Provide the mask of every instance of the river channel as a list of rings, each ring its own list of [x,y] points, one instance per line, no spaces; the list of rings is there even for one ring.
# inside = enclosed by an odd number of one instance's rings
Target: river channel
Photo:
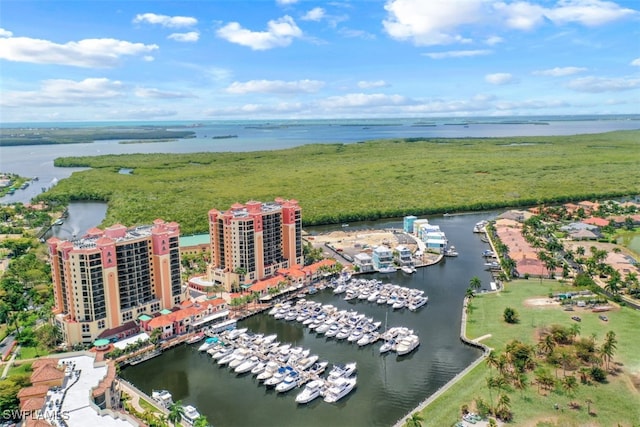
[[[297,389],[281,395],[260,385],[252,375],[237,376],[226,367],[221,368],[205,353],[199,353],[196,346],[178,346],[149,361],[122,370],[121,376],[149,394],[155,389],[168,389],[175,399],[194,405],[215,427],[236,426],[390,426],[480,356],[480,351],[463,344],[459,338],[463,297],[472,277],[477,275],[487,289],[492,276],[485,269],[482,251],[488,247],[471,229],[478,220],[495,217],[495,212],[431,218],[431,222],[439,225],[461,254],[455,258],[446,258],[439,264],[419,269],[413,276],[401,272],[385,275],[368,275],[388,282],[424,290],[430,302],[416,312],[397,310],[362,301],[347,302],[327,289],[307,298],[338,307],[352,309],[385,323],[389,326],[408,326],[419,334],[421,343],[417,350],[407,356],[399,357],[394,354],[378,355],[381,342],[361,348],[356,345],[317,335],[298,323],[275,319],[265,313],[241,321],[238,326],[266,334],[277,333],[279,341],[302,346],[332,363],[357,362],[357,390],[335,404],[328,404],[318,399],[307,405],[297,405],[294,401]],[[355,225],[349,228],[401,228],[401,222],[382,221]],[[327,227],[306,230],[312,233],[326,231]]]

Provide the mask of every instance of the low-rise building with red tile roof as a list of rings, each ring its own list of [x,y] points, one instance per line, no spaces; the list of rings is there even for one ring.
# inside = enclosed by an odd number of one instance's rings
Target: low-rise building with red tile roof
[[[609,225],[609,221],[607,219],[596,217],[590,217],[580,221],[586,224],[594,225],[600,227],[604,227]]]

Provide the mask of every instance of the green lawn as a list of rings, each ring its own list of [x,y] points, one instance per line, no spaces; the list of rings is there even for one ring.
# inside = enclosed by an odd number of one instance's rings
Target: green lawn
[[[22,360],[25,359],[30,359],[44,356],[49,354],[48,350],[38,347],[21,347],[18,359]]]
[[[594,336],[599,344],[606,332],[611,330],[616,333],[618,343],[614,361],[620,363],[624,373],[616,376],[610,375],[606,384],[590,385],[580,384],[574,396],[570,396],[559,389],[539,395],[536,385],[531,385],[523,392],[515,390],[509,393],[515,425],[541,425],[548,421],[546,425],[569,426],[597,425],[608,426],[636,426],[640,417],[640,393],[633,387],[629,373],[633,373],[640,378],[640,342],[637,338],[636,328],[640,323],[640,312],[625,308],[608,312],[608,323],[598,319],[598,313],[577,309],[573,312],[567,312],[558,307],[525,306],[524,301],[530,298],[540,297],[545,298],[550,291],[576,290],[557,281],[521,280],[507,284],[506,290],[498,294],[487,294],[476,297],[473,302],[474,307],[467,328],[467,335],[471,338],[492,334],[482,342],[499,351],[503,349],[506,343],[514,339],[532,344],[536,342],[535,333],[537,328],[553,324],[571,325],[571,316],[576,315],[582,318],[580,336]],[[423,415],[429,426],[441,426],[452,425],[459,420],[460,407],[464,404],[471,405],[477,396],[489,401],[491,397],[485,381],[490,372],[486,364],[482,363],[425,410]],[[510,326],[503,321],[502,314],[507,306],[514,308],[520,316],[520,323]],[[583,406],[579,409],[569,409],[567,403],[576,402]],[[587,414],[587,399],[592,399],[591,410],[596,416]],[[557,402],[559,410],[553,409]],[[557,374],[562,378],[562,369]],[[529,375],[530,384],[534,376]],[[494,389],[492,398],[496,400]]]

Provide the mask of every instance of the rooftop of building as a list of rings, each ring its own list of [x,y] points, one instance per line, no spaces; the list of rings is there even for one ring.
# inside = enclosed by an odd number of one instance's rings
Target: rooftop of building
[[[99,386],[108,375],[109,368],[106,366],[94,367],[94,358],[87,356],[77,356],[64,359],[61,359],[61,363],[65,363],[74,366],[73,370],[77,373],[78,377],[76,381],[72,380],[66,390],[61,390],[54,393],[60,393],[59,397],[62,401],[61,411],[70,417],[66,421],[68,425],[72,426],[76,425],[109,427],[114,426],[131,426],[127,421],[121,420],[106,416],[100,416],[89,404],[89,399],[92,393],[92,389]]]
[[[165,223],[163,220],[156,220],[152,225],[142,225],[128,228],[121,224],[115,224],[103,230],[94,227],[87,231],[85,235],[70,241],[62,241],[54,237],[48,240],[49,242],[56,243],[65,243],[70,242],[74,249],[93,249],[99,244],[108,244],[112,242],[119,243],[138,240],[142,238],[150,237],[155,232],[172,231],[179,228],[178,224],[174,222]]]

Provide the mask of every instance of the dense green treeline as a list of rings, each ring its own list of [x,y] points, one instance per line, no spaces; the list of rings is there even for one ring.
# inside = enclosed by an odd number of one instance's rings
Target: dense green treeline
[[[181,222],[183,234],[207,231],[207,211],[212,208],[227,209],[231,204],[253,199],[265,201],[280,197],[297,199],[302,207],[305,224],[335,223],[423,214],[486,209],[591,198],[622,196],[640,193],[640,155],[640,131],[621,131],[602,134],[549,137],[535,137],[399,140],[372,141],[352,144],[314,144],[283,150],[235,153],[137,154],[61,158],[55,161],[56,166],[89,166],[91,170],[77,172],[40,197],[65,203],[71,200],[105,200],[110,203],[105,224],[119,222],[129,225],[149,222],[158,217]],[[119,174],[120,167],[133,169],[133,174]]]

